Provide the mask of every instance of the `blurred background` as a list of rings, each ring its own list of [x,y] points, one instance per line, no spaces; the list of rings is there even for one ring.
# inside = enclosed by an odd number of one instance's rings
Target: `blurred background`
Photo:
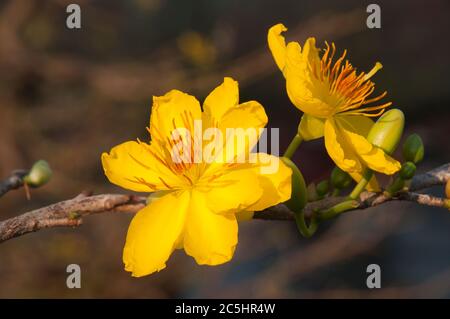
[[[406,113],[406,135],[415,132],[421,134],[426,146],[426,159],[418,169],[422,172],[450,161],[449,135],[450,109],[449,72],[450,2],[443,0],[376,1],[381,7],[382,29],[366,28],[368,1],[232,0],[136,0],[74,1],[81,6],[82,29],[66,29],[66,6],[73,1],[55,0],[0,0],[0,178],[6,177],[15,168],[29,168],[37,159],[47,159],[55,172],[49,185],[32,191],[32,199],[27,201],[23,189],[11,192],[0,199],[0,220],[55,202],[71,198],[86,189],[96,193],[125,191],[108,183],[101,169],[100,154],[115,145],[138,137],[145,140],[152,97],[176,88],[195,95],[201,100],[228,75],[239,81],[242,101],[256,99],[264,105],[269,116],[269,127],[280,127],[282,151],[295,133],[300,113],[287,98],[284,80],[272,59],[266,43],[267,29],[281,21],[289,28],[287,39],[303,42],[308,36],[315,36],[319,42],[334,41],[339,51],[348,49],[352,64],[363,70],[369,70],[377,60],[385,66],[374,78],[379,91],[388,90],[390,99]],[[293,222],[250,221],[241,225],[237,250],[232,262],[216,267],[198,266],[180,250],[171,257],[165,271],[136,280],[123,270],[121,255],[127,228],[132,215],[109,213],[85,218],[83,225],[76,229],[49,229],[14,239],[0,245],[0,297],[162,298],[166,297],[331,298],[450,298],[450,214],[443,209],[425,207],[407,203],[390,203],[376,208],[349,213],[322,226],[315,236],[307,241],[299,235]],[[325,179],[334,167],[324,151],[323,140],[303,144],[295,159],[309,182]],[[366,266],[372,263],[381,265],[382,289],[366,289]],[[66,265],[78,263],[82,270],[82,289],[66,288]],[[434,195],[442,195],[442,188],[431,189]]]

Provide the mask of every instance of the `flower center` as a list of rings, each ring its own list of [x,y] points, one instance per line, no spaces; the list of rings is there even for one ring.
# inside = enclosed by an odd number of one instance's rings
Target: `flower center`
[[[348,60],[344,60],[347,52],[345,49],[340,58],[333,62],[333,60],[336,50],[334,43],[330,45],[326,42],[326,48],[321,60],[316,63],[312,64],[312,72],[315,78],[321,82],[327,87],[329,95],[332,96],[336,109],[336,113],[344,113],[350,115],[362,115],[370,117],[375,117],[380,115],[384,112],[385,108],[391,105],[391,102],[376,106],[366,106],[377,101],[386,96],[387,91],[373,98],[368,97],[374,92],[375,84],[369,79],[383,67],[378,61],[369,73],[360,72],[358,75],[356,69],[350,64]],[[378,112],[372,113],[374,111]]]
[[[233,162],[227,163],[222,163],[216,168],[208,169],[212,161],[203,159],[203,142],[202,137],[203,133],[203,129],[196,128],[194,118],[191,112],[185,111],[180,116],[179,124],[175,119],[172,120],[171,135],[164,134],[161,130],[156,127],[152,129],[153,135],[152,143],[156,144],[151,146],[138,140],[145,148],[148,151],[165,167],[174,175],[181,177],[182,183],[177,183],[177,185],[172,185],[159,176],[160,181],[169,189],[189,187],[201,185],[206,186],[222,175],[229,169],[233,169],[237,164]],[[212,121],[210,125],[218,127],[217,121]],[[150,134],[150,128],[147,129]],[[136,160],[139,164],[144,165]]]
[[[152,154],[159,162],[170,170],[174,174],[182,177],[186,182],[188,186],[192,186],[198,179],[201,174],[201,163],[196,163],[197,153],[200,148],[198,147],[199,139],[194,136],[195,132],[193,125],[194,121],[192,113],[185,110],[181,115],[181,123],[176,123],[176,119],[172,119],[171,136],[165,135],[155,127],[156,136],[154,136],[154,140],[157,144],[157,147],[149,149]],[[170,189],[174,187],[160,178],[163,184]],[[150,128],[147,129],[150,134]]]

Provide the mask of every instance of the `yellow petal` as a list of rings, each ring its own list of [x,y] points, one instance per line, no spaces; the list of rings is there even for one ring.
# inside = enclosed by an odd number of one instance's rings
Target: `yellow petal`
[[[172,136],[172,132],[177,128],[183,128],[188,129],[193,137],[194,120],[201,120],[201,109],[198,100],[192,96],[177,90],[173,90],[162,96],[153,98],[153,103],[150,121],[150,132],[152,140],[164,145]]]
[[[278,157],[263,153],[257,153],[257,162],[254,168],[252,168],[257,175],[259,180],[259,186],[263,188],[263,193],[259,200],[248,208],[249,210],[260,211],[275,205],[286,201],[290,199],[292,186],[291,183],[291,178],[292,172]]]
[[[371,119],[365,116],[353,115],[342,115],[340,117],[341,121],[345,121],[352,131],[359,132],[362,136],[367,137],[374,123]],[[375,175],[373,175],[366,188],[369,191],[376,192],[380,191],[380,188],[377,179]],[[358,182],[362,179],[362,174],[358,172],[349,173],[355,181]],[[363,172],[367,167],[363,165]]]
[[[225,77],[223,83],[213,90],[204,101],[203,108],[204,112],[209,115],[217,121],[220,121],[225,113],[231,109],[237,106],[239,101],[239,95],[238,82],[229,77]]]
[[[366,166],[373,170],[384,174],[391,175],[397,172],[401,167],[400,163],[385,153],[382,149],[371,144],[366,138],[367,133],[363,131],[357,131],[358,127],[361,127],[361,123],[359,126],[352,125],[346,117],[338,117],[336,120],[341,132],[345,134],[345,138],[361,159]]]
[[[285,66],[282,73],[286,76],[288,72],[289,73],[298,77],[305,79],[309,77],[308,62],[302,55],[301,45],[297,42],[289,42],[286,47],[285,60]]]
[[[371,152],[364,154],[359,154],[368,167],[375,171],[388,175],[392,175],[401,169],[401,164],[396,160],[390,156],[385,153],[382,149],[374,146],[373,150]]]
[[[110,153],[103,153],[101,157],[103,169],[110,182],[127,189],[140,192],[152,192],[156,190],[162,190],[168,188],[162,183],[161,178],[174,183],[175,176],[157,160],[153,154],[147,149],[152,147],[147,144],[139,143],[134,141],[130,141],[121,144],[111,149]]]
[[[323,136],[324,132],[324,119],[319,118],[306,114],[304,114],[301,119],[301,121],[299,125],[298,130],[302,138],[307,141],[319,138]]]
[[[316,41],[314,37],[309,37],[305,42],[302,52],[302,56],[305,61],[309,61],[307,62],[312,65],[316,63],[318,66],[319,62],[319,49],[317,49],[316,45]]]
[[[238,240],[238,227],[236,218],[234,214],[217,214],[210,210],[207,204],[207,200],[204,193],[194,190],[191,191],[191,201],[188,213],[184,237],[184,248],[187,254],[195,258],[196,262],[201,265],[216,265],[224,263],[230,260],[234,253]]]
[[[325,120],[324,131],[325,145],[328,153],[331,158],[339,168],[349,173],[356,172],[362,173],[363,167],[352,145],[347,141],[345,137],[339,129],[336,124],[335,120],[332,118]]]
[[[227,160],[228,160],[243,153],[247,154],[251,151],[258,141],[264,127],[266,126],[268,119],[263,106],[258,101],[251,101],[240,104],[238,107],[228,111],[224,116],[219,126],[225,133],[227,145]],[[234,144],[234,148],[230,148],[229,143]],[[232,153],[229,152],[230,149],[234,149]],[[239,143],[239,141],[245,141],[245,143]],[[234,129],[230,131],[229,128]]]
[[[126,271],[132,272],[133,276],[138,277],[147,275],[165,268],[167,260],[182,238],[182,233],[185,223],[187,210],[189,206],[190,198],[189,192],[172,192],[154,201],[136,214],[133,219],[129,227],[123,254],[123,259]]]
[[[356,132],[361,135],[365,137],[367,137],[369,133],[370,130],[374,124],[373,119],[372,121],[369,117],[358,115],[338,115],[339,117],[339,121],[341,122],[345,122],[347,127],[349,127],[349,130]]]
[[[204,183],[203,187],[196,186],[198,190],[204,193],[208,207],[212,211],[216,213],[226,214],[235,213],[245,210],[259,200],[263,194],[263,189],[259,186],[258,175],[251,169],[244,169],[232,170],[217,177],[204,176],[203,184]]]
[[[333,127],[334,120],[325,121],[325,145],[330,156],[337,166],[349,173],[352,178],[353,178],[357,184],[362,178],[362,172],[367,168],[358,157],[356,153],[352,148],[343,135],[339,136],[337,135],[339,131],[334,125]],[[367,185],[366,189],[370,191],[379,191],[379,186],[376,178],[374,175]]]
[[[301,51],[300,45],[295,42],[291,42],[287,45],[286,52],[286,64],[284,74],[286,78],[286,87],[288,95],[292,103],[304,113],[312,115],[316,117],[325,118],[333,114],[335,109],[329,101],[331,97],[329,90],[328,84],[317,80],[311,71],[313,64],[319,63],[319,58],[314,56],[312,48],[313,44],[308,44],[309,50],[305,56]]]
[[[288,30],[283,24],[279,23],[279,24],[273,26],[269,29],[267,38],[269,47],[271,51],[275,61],[280,70],[283,70],[285,65],[285,59],[286,49],[285,38],[280,34]]]
[[[250,101],[243,103],[238,105],[238,106],[227,111],[222,118],[222,121],[218,124],[222,128],[253,128],[257,129],[260,128],[264,128],[267,123],[268,119],[265,111],[263,106],[259,102],[255,101]]]
[[[286,47],[286,57],[284,73],[288,72],[291,73],[296,73],[298,76],[308,78],[313,76],[312,70],[314,69],[318,70],[320,67],[320,62],[319,51],[316,47],[315,43],[315,38],[308,38],[305,43],[303,48],[303,50],[298,42],[289,42]]]
[[[258,141],[264,127],[267,123],[268,119],[263,106],[259,103],[255,101],[250,101],[241,104],[229,110],[223,115],[222,120],[218,123],[218,127],[222,133],[224,144],[222,150],[217,152],[215,162],[222,163],[226,163],[243,161],[249,157],[249,154]]]

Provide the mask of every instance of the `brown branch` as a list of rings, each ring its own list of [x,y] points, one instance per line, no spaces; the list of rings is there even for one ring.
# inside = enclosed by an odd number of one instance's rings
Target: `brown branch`
[[[420,175],[419,174],[420,178],[415,178],[413,179],[410,187],[410,191],[415,191],[430,187],[437,185],[441,185],[446,183],[450,178],[450,163],[448,163],[432,170],[426,173]]]
[[[45,170],[41,165],[49,165],[45,161],[41,160],[35,163],[29,170],[27,169],[14,170],[10,175],[10,176],[3,180],[0,180],[0,197],[1,197],[11,190],[17,189],[21,187],[25,188],[27,199],[31,199],[30,198],[29,186],[34,188],[42,186],[47,183],[48,180],[51,176],[51,171],[48,166]]]
[[[10,176],[0,182],[0,197],[12,190],[17,189],[23,186],[24,184],[23,177],[24,177],[28,174],[28,170],[16,170],[12,172]]]
[[[141,196],[118,194],[106,194],[91,196],[87,194],[80,194],[75,198],[50,205],[0,222],[0,243],[15,237],[46,228],[67,226],[71,227],[78,226],[82,223],[82,217],[97,213],[110,212],[121,212],[136,213],[145,206],[146,198]],[[373,193],[365,192],[361,196],[357,209],[364,209],[382,204],[392,200],[411,201],[423,205],[449,208],[449,200],[415,192],[403,192],[394,197],[389,197],[382,193]],[[447,164],[424,174],[418,175],[412,180],[413,189],[418,190],[445,183],[450,177],[450,165]],[[273,220],[294,220],[294,213],[283,204],[279,204],[260,212],[255,213],[254,219]],[[309,203],[305,209],[307,217],[311,216],[312,212],[317,209],[322,210],[331,207],[342,200],[342,197],[330,197],[316,202]]]
[[[445,208],[450,209],[450,199],[436,197],[426,194],[422,194],[411,192],[408,192],[400,194],[400,198],[406,200],[412,201],[422,205],[441,207]]]
[[[11,218],[0,223],[0,242],[19,236],[45,228],[65,226],[79,226],[82,222],[82,217],[93,214],[111,211],[128,212],[136,212],[145,206],[145,198],[131,195],[107,194],[92,196],[87,196],[83,194],[72,199],[60,202]]]
[[[366,192],[361,195],[362,199],[357,207],[347,211],[360,210],[377,206],[387,202],[396,200],[399,201],[407,201],[414,202],[421,205],[439,207],[450,209],[450,200],[448,199],[436,197],[426,194],[421,194],[413,192],[403,192],[398,194],[394,197],[389,197],[382,193],[372,193]],[[294,213],[283,204],[280,204],[269,208],[261,212],[257,212],[254,217],[254,219],[272,220],[294,220]],[[316,211],[325,210],[332,207],[336,204],[343,201],[345,197],[331,197],[315,202],[308,203],[305,209],[305,217],[310,218],[315,210]]]

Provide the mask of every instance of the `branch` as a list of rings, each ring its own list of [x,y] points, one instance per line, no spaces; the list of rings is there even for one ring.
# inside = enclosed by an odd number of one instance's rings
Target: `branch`
[[[136,213],[146,205],[146,198],[141,196],[118,194],[106,194],[91,196],[87,194],[81,194],[74,198],[31,211],[4,221],[0,222],[0,243],[19,236],[45,228],[60,227],[72,227],[81,225],[83,217],[93,214],[108,212],[117,212]],[[403,192],[394,197],[389,197],[381,193],[374,193],[364,192],[359,201],[359,205],[353,210],[370,208],[393,200],[410,201],[423,205],[449,208],[449,200],[415,192]],[[416,191],[440,184],[444,184],[450,177],[450,164],[446,164],[427,173],[415,176],[412,181],[411,189]],[[254,218],[266,220],[294,220],[294,213],[283,204],[279,204],[260,212],[256,212]],[[327,209],[342,201],[343,197],[329,197],[322,200],[309,203],[305,209],[305,216],[310,217],[313,211]]]
[[[24,214],[11,218],[0,223],[0,243],[9,239],[42,229],[47,228],[65,226],[79,226],[82,222],[82,217],[93,214],[111,211],[135,213],[145,206],[145,197],[140,197],[132,195],[108,194],[90,196],[82,194],[72,199],[56,203],[46,207],[40,208]]]
[[[403,192],[396,195],[396,197],[389,197],[382,193],[376,193],[364,192],[361,196],[362,200],[359,201],[359,205],[348,211],[367,209],[373,207],[383,204],[390,201],[407,201],[414,202],[421,205],[427,206],[440,207],[450,209],[450,200],[429,195],[412,192]],[[273,220],[294,220],[294,213],[282,203],[264,210],[255,214],[254,219]],[[311,218],[314,211],[325,210],[345,200],[345,197],[332,197],[309,203],[305,208],[305,218]]]
[[[52,172],[50,167],[48,163],[44,160],[37,160],[33,165],[30,170],[17,170],[13,171],[9,177],[4,180],[0,180],[0,197],[12,190],[17,189],[23,186],[25,188],[27,199],[30,199],[29,187],[39,187],[45,185],[52,176]]]
[[[412,183],[411,181],[410,191],[415,191],[431,187],[433,186],[445,184],[450,178],[450,163],[443,165],[428,172],[417,176],[417,178],[413,178]]]
[[[4,180],[0,181],[0,197],[12,190],[17,189],[23,186],[24,184],[23,177],[24,177],[28,174],[28,170],[14,170],[9,177]]]

